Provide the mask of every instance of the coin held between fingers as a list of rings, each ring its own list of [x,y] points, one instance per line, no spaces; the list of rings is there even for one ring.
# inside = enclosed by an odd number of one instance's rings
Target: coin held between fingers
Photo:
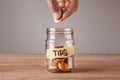
[[[54,19],[55,24],[56,23],[59,23],[64,20],[61,18],[59,19]]]

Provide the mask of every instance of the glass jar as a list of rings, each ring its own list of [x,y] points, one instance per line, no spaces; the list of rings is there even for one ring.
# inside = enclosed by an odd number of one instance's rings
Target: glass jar
[[[47,70],[51,72],[69,72],[73,70],[74,66],[74,42],[73,33],[73,29],[71,28],[47,28],[47,32],[45,33],[47,33],[46,46],[46,56],[47,66]]]

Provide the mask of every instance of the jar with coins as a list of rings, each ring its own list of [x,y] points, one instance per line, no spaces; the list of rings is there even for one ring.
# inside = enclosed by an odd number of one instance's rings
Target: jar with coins
[[[46,41],[46,54],[47,70],[50,72],[71,72],[74,68],[74,43],[75,41],[73,35],[73,29],[71,28],[47,28],[47,33],[46,31],[47,36]]]

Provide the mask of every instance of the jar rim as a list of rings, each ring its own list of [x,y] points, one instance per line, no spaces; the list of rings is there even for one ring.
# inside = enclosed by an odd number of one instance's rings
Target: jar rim
[[[73,33],[73,28],[47,28],[47,32],[50,33]]]

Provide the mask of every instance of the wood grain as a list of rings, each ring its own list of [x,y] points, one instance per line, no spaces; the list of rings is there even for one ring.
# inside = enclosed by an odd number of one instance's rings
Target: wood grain
[[[73,72],[69,73],[51,73],[47,71],[46,71],[45,67],[46,69],[45,55],[35,54],[0,54],[0,80],[120,80],[120,54],[77,54],[75,57],[75,70]]]

